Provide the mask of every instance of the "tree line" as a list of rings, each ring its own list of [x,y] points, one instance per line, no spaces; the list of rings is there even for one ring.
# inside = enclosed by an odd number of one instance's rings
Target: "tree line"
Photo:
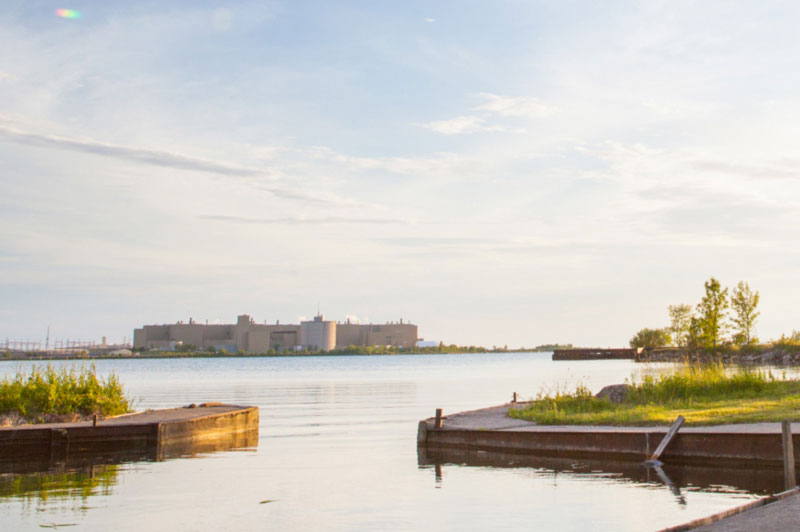
[[[760,297],[759,292],[752,290],[746,282],[741,281],[731,290],[722,287],[719,281],[713,277],[704,283],[704,294],[700,302],[694,306],[687,304],[669,305],[670,326],[658,329],[643,329],[636,333],[630,341],[631,348],[674,345],[689,349],[715,349],[720,345],[728,342],[738,346],[755,344],[759,340],[754,336],[755,324],[760,313],[757,309]]]

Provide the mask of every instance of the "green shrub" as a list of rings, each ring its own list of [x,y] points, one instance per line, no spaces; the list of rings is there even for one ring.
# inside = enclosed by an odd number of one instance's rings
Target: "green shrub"
[[[105,378],[98,378],[93,364],[89,369],[82,367],[78,370],[71,368],[56,369],[49,365],[44,368],[34,365],[29,374],[25,374],[21,370],[12,378],[7,377],[0,382],[0,414],[16,413],[31,421],[41,422],[45,414],[77,414],[87,416],[95,413],[105,416],[119,415],[131,411],[132,401],[126,397],[122,386],[116,374],[112,374]]]

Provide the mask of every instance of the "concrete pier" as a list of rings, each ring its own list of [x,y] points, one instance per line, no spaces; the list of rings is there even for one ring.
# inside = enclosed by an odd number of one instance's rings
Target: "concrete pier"
[[[433,417],[419,422],[418,444],[428,449],[466,449],[550,456],[597,458],[642,461],[653,452],[670,427],[568,426],[546,426],[507,417],[508,408],[523,408],[525,403],[514,403],[463,413],[445,415],[442,428],[435,429]],[[682,428],[662,455],[661,461],[672,463],[700,463],[714,467],[723,467],[761,464],[780,467],[783,463],[781,426],[779,422]],[[800,423],[792,423],[795,458],[800,444]]]
[[[258,425],[259,419],[257,407],[216,404],[209,403],[201,406],[150,411],[120,416],[98,421],[95,427],[92,421],[72,423],[59,423],[0,428],[0,470],[3,463],[66,461],[80,456],[126,454],[140,454],[158,460],[167,455],[174,455],[205,448],[216,449],[222,446],[236,447],[249,442],[257,445]]]
[[[642,349],[616,348],[600,349],[602,348],[579,348],[577,349],[558,349],[553,351],[552,360],[557,361],[568,360],[572,361],[579,360],[597,360],[620,359],[636,359],[638,354],[642,352]]]

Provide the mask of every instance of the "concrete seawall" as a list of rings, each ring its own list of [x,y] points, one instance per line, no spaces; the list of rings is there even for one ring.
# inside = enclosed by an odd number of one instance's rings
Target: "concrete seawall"
[[[0,428],[0,462],[12,463],[65,461],[83,456],[120,454],[149,456],[156,460],[186,452],[202,452],[203,448],[214,450],[223,447],[233,448],[249,443],[257,445],[258,425],[259,421],[258,408],[216,404],[192,408],[179,408],[144,412],[102,420],[94,427],[93,422],[60,423]]]
[[[655,450],[669,427],[557,426],[543,426],[530,422],[507,417],[507,409],[520,407],[525,404],[507,404],[500,406],[447,416],[441,429],[434,428],[434,418],[420,421],[418,431],[418,445],[430,450],[441,449],[478,450],[560,457],[576,457],[642,461]],[[661,457],[666,462],[705,464],[714,467],[756,465],[781,466],[783,458],[780,423],[760,423],[682,428]],[[794,423],[792,428],[796,462],[800,462],[800,423]]]
[[[642,349],[614,348],[603,349],[597,348],[579,348],[577,349],[558,349],[553,351],[552,360],[557,361],[593,360],[622,359],[635,359]]]

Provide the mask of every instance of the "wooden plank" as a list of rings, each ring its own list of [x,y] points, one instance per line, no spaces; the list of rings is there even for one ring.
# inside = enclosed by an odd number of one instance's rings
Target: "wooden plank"
[[[441,429],[442,427],[442,410],[441,408],[437,408],[435,414],[434,428],[437,429]]]
[[[680,428],[685,421],[684,417],[679,415],[654,452],[648,459],[648,461],[655,461],[659,459],[661,455],[677,433]]]
[[[794,454],[791,427],[791,423],[788,419],[781,422],[782,428],[782,443],[783,457],[784,473],[785,489],[789,490],[797,486],[796,478]]]

